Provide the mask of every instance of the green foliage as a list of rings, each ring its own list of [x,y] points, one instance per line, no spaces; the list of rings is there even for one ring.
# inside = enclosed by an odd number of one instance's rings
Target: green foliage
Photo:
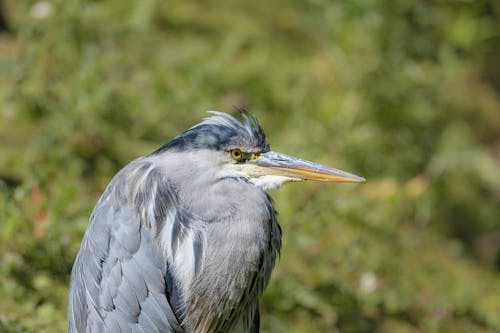
[[[147,154],[205,116],[204,110],[231,111],[234,105],[248,107],[264,125],[273,149],[335,166],[365,176],[369,181],[363,185],[293,184],[273,193],[284,232],[283,254],[263,301],[263,332],[500,332],[500,129],[499,2],[491,0],[473,1],[279,1],[176,1],[6,1],[1,9],[11,28],[0,36],[0,332],[64,332],[66,328],[66,300],[71,266],[93,206],[113,175],[131,159]]]

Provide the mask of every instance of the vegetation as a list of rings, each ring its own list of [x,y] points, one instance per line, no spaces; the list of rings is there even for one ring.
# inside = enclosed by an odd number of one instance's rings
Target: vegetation
[[[500,2],[492,0],[458,1],[355,0],[351,1],[304,0],[266,2],[262,0],[220,1],[94,0],[6,1],[0,5],[9,29],[0,32],[0,300],[0,332],[64,332],[66,328],[66,305],[70,270],[92,208],[113,175],[130,160],[150,152],[205,116],[204,110],[232,111],[234,106],[246,107],[260,118],[273,149],[338,167],[366,177],[369,181],[363,185],[307,183],[293,184],[273,193],[284,232],[282,256],[263,301],[263,332],[500,332]]]

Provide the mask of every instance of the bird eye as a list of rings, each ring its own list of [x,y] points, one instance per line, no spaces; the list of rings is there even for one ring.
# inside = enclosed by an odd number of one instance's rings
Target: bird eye
[[[232,158],[238,161],[242,160],[243,158],[243,154],[240,149],[233,149],[232,148],[231,153]]]

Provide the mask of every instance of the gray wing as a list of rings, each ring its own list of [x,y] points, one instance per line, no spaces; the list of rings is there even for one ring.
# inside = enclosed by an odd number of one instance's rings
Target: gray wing
[[[68,311],[69,321],[69,332],[185,332],[181,327],[179,316],[174,312],[182,304],[172,304],[171,300],[179,303],[180,295],[167,271],[172,244],[160,244],[162,229],[177,230],[176,233],[187,233],[187,223],[176,216],[185,216],[176,211],[175,197],[164,176],[150,164],[140,160],[131,164],[116,176],[96,206],[93,213],[72,271]],[[162,203],[157,202],[160,196]]]

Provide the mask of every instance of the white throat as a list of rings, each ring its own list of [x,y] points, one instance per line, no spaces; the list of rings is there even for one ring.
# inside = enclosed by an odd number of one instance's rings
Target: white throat
[[[286,183],[291,182],[295,182],[302,181],[302,179],[283,176],[271,175],[266,175],[254,178],[250,178],[249,181],[253,184],[259,187],[265,191],[278,189],[279,188]]]

